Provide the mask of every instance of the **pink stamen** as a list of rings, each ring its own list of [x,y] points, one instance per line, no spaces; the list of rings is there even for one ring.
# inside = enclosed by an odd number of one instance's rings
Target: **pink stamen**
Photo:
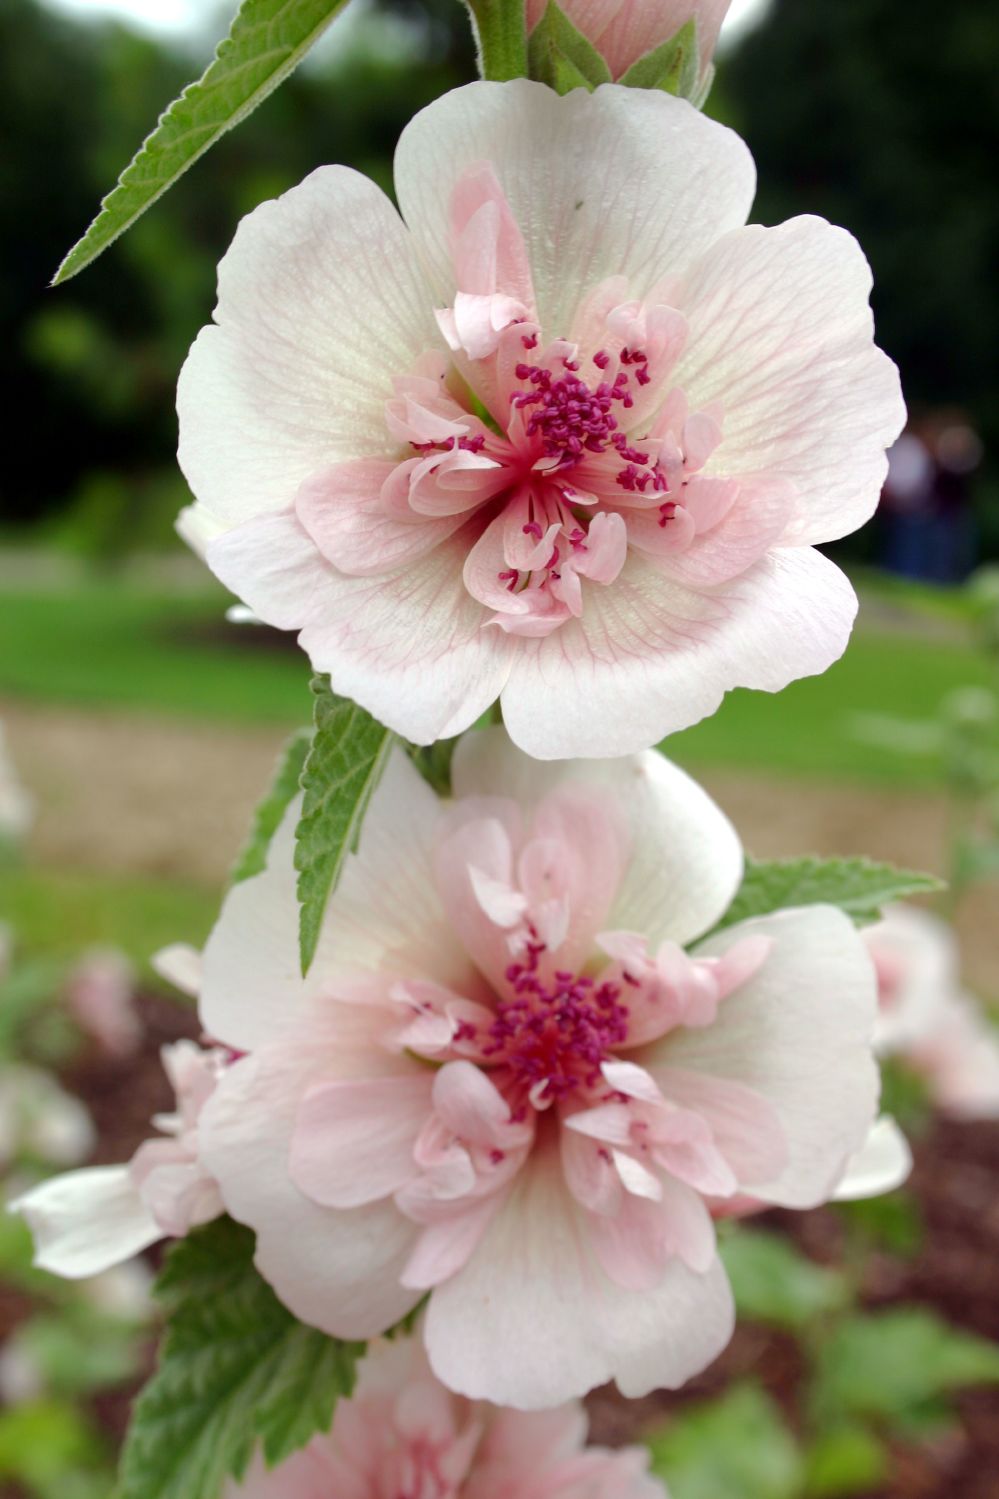
[[[539,958],[544,949],[542,944],[529,944],[526,962],[509,965],[505,975],[514,989],[514,997],[500,1002],[482,1054],[509,1069],[516,1081],[532,1090],[542,1084],[541,1093],[547,1101],[560,1099],[582,1086],[592,1087],[601,1080],[601,1065],[613,1048],[627,1040],[629,1010],[620,1003],[620,988],[615,984],[560,970],[550,982],[538,976]]]
[[[572,360],[562,360],[568,374],[556,379],[547,367],[519,363],[515,369],[516,379],[534,388],[512,393],[511,402],[518,409],[533,408],[526,425],[527,436],[541,435],[545,454],[559,458],[562,468],[581,462],[587,452],[599,454],[605,452],[619,426],[612,409],[616,402],[628,410],[634,403],[629,387],[629,376],[622,370],[611,384],[604,380],[594,390],[573,374],[579,365]]]

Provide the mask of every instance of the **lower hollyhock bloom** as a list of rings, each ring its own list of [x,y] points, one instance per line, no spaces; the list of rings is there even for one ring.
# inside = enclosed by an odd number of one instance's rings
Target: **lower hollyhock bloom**
[[[940,1110],[956,1118],[999,1118],[999,1032],[984,1016],[978,1003],[961,989],[957,943],[953,932],[944,922],[917,908],[895,906],[886,911],[884,920],[866,931],[865,936],[877,969],[880,1011],[875,1043],[881,1056],[898,1056],[925,1079],[931,1098]]]
[[[220,267],[216,323],[200,332],[179,381],[180,461],[197,501],[180,526],[219,577],[266,623],[299,631],[302,646],[335,687],[410,740],[424,744],[465,730],[499,696],[512,739],[537,758],[616,755],[640,750],[711,712],[732,686],[778,690],[795,677],[823,671],[845,648],[857,605],[848,580],[813,547],[850,533],[872,515],[904,413],[895,368],[873,344],[869,268],[851,236],[816,218],[746,227],[755,182],[751,157],[734,134],[662,91],[609,86],[559,97],[541,83],[472,84],[433,103],[405,128],[396,154],[395,183],[405,223],[373,183],[341,167],[324,168],[245,219]]]
[[[219,1048],[206,1050],[187,1040],[163,1047],[162,1062],[176,1094],[176,1112],[153,1118],[161,1136],[143,1143],[127,1165],[86,1168],[49,1179],[14,1201],[10,1209],[23,1215],[35,1238],[37,1266],[72,1279],[94,1276],[126,1260],[162,1238],[183,1236],[192,1228],[216,1218],[223,1210],[217,1187],[200,1159],[198,1136],[199,1115],[232,1055]]]
[[[819,906],[747,922],[701,941],[726,910],[741,879],[741,849],[729,822],[687,776],[654,753],[619,761],[540,764],[519,753],[499,728],[465,736],[453,758],[455,800],[442,804],[397,751],[366,816],[361,840],[330,905],[317,958],[306,980],[297,972],[293,810],[275,839],[266,872],[233,888],[205,952],[201,1016],[208,1032],[246,1055],[226,1071],[202,1116],[201,1151],[232,1215],[256,1229],[258,1268],[301,1319],[342,1337],[369,1337],[391,1326],[429,1292],[424,1338],[437,1377],[461,1394],[527,1408],[557,1404],[613,1377],[627,1395],[682,1383],[720,1352],[732,1330],[731,1292],[716,1253],[711,1204],[741,1195],[806,1208],[828,1197],[873,1123],[879,1082],[869,1043],[875,1015],[874,971],[862,941],[840,911]]]
[[[636,1447],[614,1452],[585,1446],[587,1420],[581,1406],[575,1403],[545,1412],[525,1413],[467,1401],[450,1393],[434,1378],[418,1340],[375,1344],[362,1362],[353,1397],[338,1402],[331,1433],[315,1438],[307,1448],[268,1472],[259,1455],[243,1483],[229,1483],[223,1499],[450,1499],[668,1499],[663,1484],[648,1475],[648,1453]]]

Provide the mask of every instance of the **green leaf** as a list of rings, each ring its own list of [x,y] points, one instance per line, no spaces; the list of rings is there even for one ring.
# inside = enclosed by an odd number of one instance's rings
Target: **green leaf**
[[[289,805],[299,789],[301,777],[313,733],[308,729],[300,729],[289,741],[284,749],[271,785],[264,799],[256,808],[250,832],[232,870],[231,881],[234,884],[260,873],[265,867],[270,843]]]
[[[307,973],[315,954],[328,898],[336,886],[347,854],[356,848],[365,811],[383,771],[395,736],[359,706],[332,693],[328,676],[316,676],[311,685],[314,696],[314,734],[301,779],[304,795],[302,814],[296,830],[295,864],[299,874],[297,890],[300,909],[299,937],[302,973]]]
[[[807,1471],[805,1492],[809,1499],[831,1499],[835,1496],[848,1496],[880,1487],[887,1476],[889,1464],[887,1452],[881,1440],[861,1426],[844,1423],[820,1434],[807,1454]]]
[[[291,73],[342,8],[346,0],[243,0],[228,34],[202,78],[190,86],[170,105],[108,196],[83,238],[69,251],[52,282],[59,285],[81,271],[138,219],[183,173],[227,131],[240,122]]]
[[[592,89],[611,80],[611,73],[602,55],[574,25],[554,0],[549,0],[546,10],[529,38],[529,76],[546,83],[561,95],[579,87]]]
[[[295,1321],[253,1266],[254,1235],[224,1217],[190,1235],[170,1252],[156,1289],[170,1316],[157,1370],[137,1401],[123,1454],[117,1499],[217,1499],[227,1475],[242,1478],[258,1440],[262,1443],[266,1461],[273,1466],[331,1424],[336,1401],[351,1394],[364,1344],[340,1342]]]
[[[43,1399],[13,1406],[0,1414],[0,1492],[9,1492],[2,1479],[14,1479],[40,1499],[73,1499],[74,1494],[107,1492],[107,1486],[84,1487],[86,1479],[104,1477],[103,1466],[106,1459],[105,1443],[77,1409],[68,1402]]]
[[[837,1311],[848,1302],[848,1288],[841,1272],[816,1265],[799,1252],[787,1239],[773,1233],[739,1227],[722,1239],[719,1246],[722,1259],[732,1285],[739,1314],[751,1320],[793,1330],[808,1326],[818,1317]]]
[[[651,1438],[652,1469],[668,1483],[671,1499],[780,1499],[797,1499],[804,1467],[796,1441],[773,1401],[755,1385],[739,1385],[716,1400],[685,1407],[665,1430]]]
[[[622,76],[619,81],[624,86],[659,89],[686,98],[697,96],[700,79],[700,61],[695,19],[691,19],[671,38],[635,62]]]
[[[749,918],[788,908],[820,904],[831,904],[843,909],[859,926],[878,921],[883,905],[909,896],[939,891],[943,883],[932,875],[900,869],[888,864],[876,863],[863,858],[841,859],[802,858],[759,862],[747,860],[742,885],[717,929],[722,929]]]
[[[882,1249],[901,1258],[915,1259],[923,1246],[924,1228],[918,1200],[903,1187],[883,1195],[835,1204],[837,1213],[844,1221],[858,1254],[868,1255],[873,1247]]]
[[[999,1346],[956,1329],[926,1308],[901,1307],[876,1315],[856,1315],[842,1322],[819,1349],[814,1392],[815,1407],[821,1418],[862,1417],[899,1429],[908,1429],[926,1412],[936,1417],[940,1398],[966,1386],[999,1383]]]

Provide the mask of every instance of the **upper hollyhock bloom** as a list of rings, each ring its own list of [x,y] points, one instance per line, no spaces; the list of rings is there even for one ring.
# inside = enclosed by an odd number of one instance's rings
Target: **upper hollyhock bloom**
[[[620,79],[634,63],[673,37],[690,20],[695,20],[702,76],[707,72],[731,0],[564,0],[561,9],[603,57],[614,79]],[[548,0],[527,0],[526,13],[528,32],[533,31],[545,12]]]
[[[208,1032],[247,1055],[226,1071],[201,1120],[201,1151],[232,1215],[256,1229],[258,1268],[297,1316],[337,1336],[366,1338],[392,1326],[430,1291],[424,1335],[435,1374],[458,1393],[527,1408],[553,1405],[614,1377],[626,1395],[683,1383],[718,1353],[732,1332],[731,1294],[716,1251],[710,1204],[741,1194],[800,1208],[830,1194],[874,1119],[878,1085],[869,1042],[875,1015],[874,972],[861,939],[839,911],[818,906],[744,923],[705,940],[739,886],[743,859],[734,830],[702,790],[656,753],[613,761],[542,765],[518,752],[499,728],[467,735],[455,750],[453,802],[442,804],[398,751],[367,812],[360,843],[330,904],[317,958],[305,981],[298,972],[292,810],[274,842],[266,871],[231,890],[205,952],[201,1015]]]
[[[811,546],[850,533],[872,514],[903,413],[896,369],[872,344],[869,267],[851,236],[814,217],[774,228],[744,226],[755,188],[752,159],[736,135],[663,92],[610,86],[560,97],[540,83],[476,83],[434,102],[403,131],[394,168],[402,219],[372,182],[342,167],[324,168],[244,220],[220,268],[216,322],[198,335],[179,382],[180,461],[197,499],[181,530],[260,619],[291,629],[336,688],[413,742],[458,734],[499,697],[513,741],[538,758],[622,755],[708,715],[734,685],[777,690],[796,677],[824,670],[845,648],[857,604],[846,578]]]
[[[877,971],[880,1009],[876,1041],[881,1056],[898,1055],[925,1078],[932,1100],[944,1113],[966,1119],[999,1117],[999,1034],[984,1016],[978,1003],[961,989],[957,944],[952,930],[944,922],[917,908],[897,906],[887,909],[884,920],[864,932]]]
[[[550,1411],[527,1413],[467,1401],[450,1393],[433,1377],[418,1339],[375,1344],[361,1363],[353,1397],[337,1402],[332,1429],[269,1473],[258,1455],[244,1483],[227,1485],[224,1499],[453,1499],[668,1499],[663,1484],[648,1476],[648,1453],[636,1447],[614,1452],[585,1446],[587,1422],[583,1408],[575,1402]]]
[[[218,1216],[223,1207],[216,1185],[199,1159],[198,1124],[203,1107],[231,1056],[220,1048],[205,1050],[186,1040],[163,1047],[162,1060],[176,1096],[176,1112],[153,1117],[161,1136],[143,1143],[127,1165],[86,1168],[47,1180],[12,1203],[11,1208],[25,1217],[36,1243],[37,1266],[72,1279],[94,1276],[124,1261],[165,1236],[181,1236]]]

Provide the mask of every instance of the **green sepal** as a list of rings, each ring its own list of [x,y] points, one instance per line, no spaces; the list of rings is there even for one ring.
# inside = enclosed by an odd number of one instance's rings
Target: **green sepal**
[[[554,0],[550,0],[544,14],[530,36],[528,45],[529,77],[550,85],[560,96],[580,87],[590,90],[612,81],[608,66],[599,52],[573,24]]]
[[[671,38],[636,61],[619,79],[620,84],[630,87],[658,89],[677,96],[692,100],[702,95],[700,62],[696,22],[692,18]]]

